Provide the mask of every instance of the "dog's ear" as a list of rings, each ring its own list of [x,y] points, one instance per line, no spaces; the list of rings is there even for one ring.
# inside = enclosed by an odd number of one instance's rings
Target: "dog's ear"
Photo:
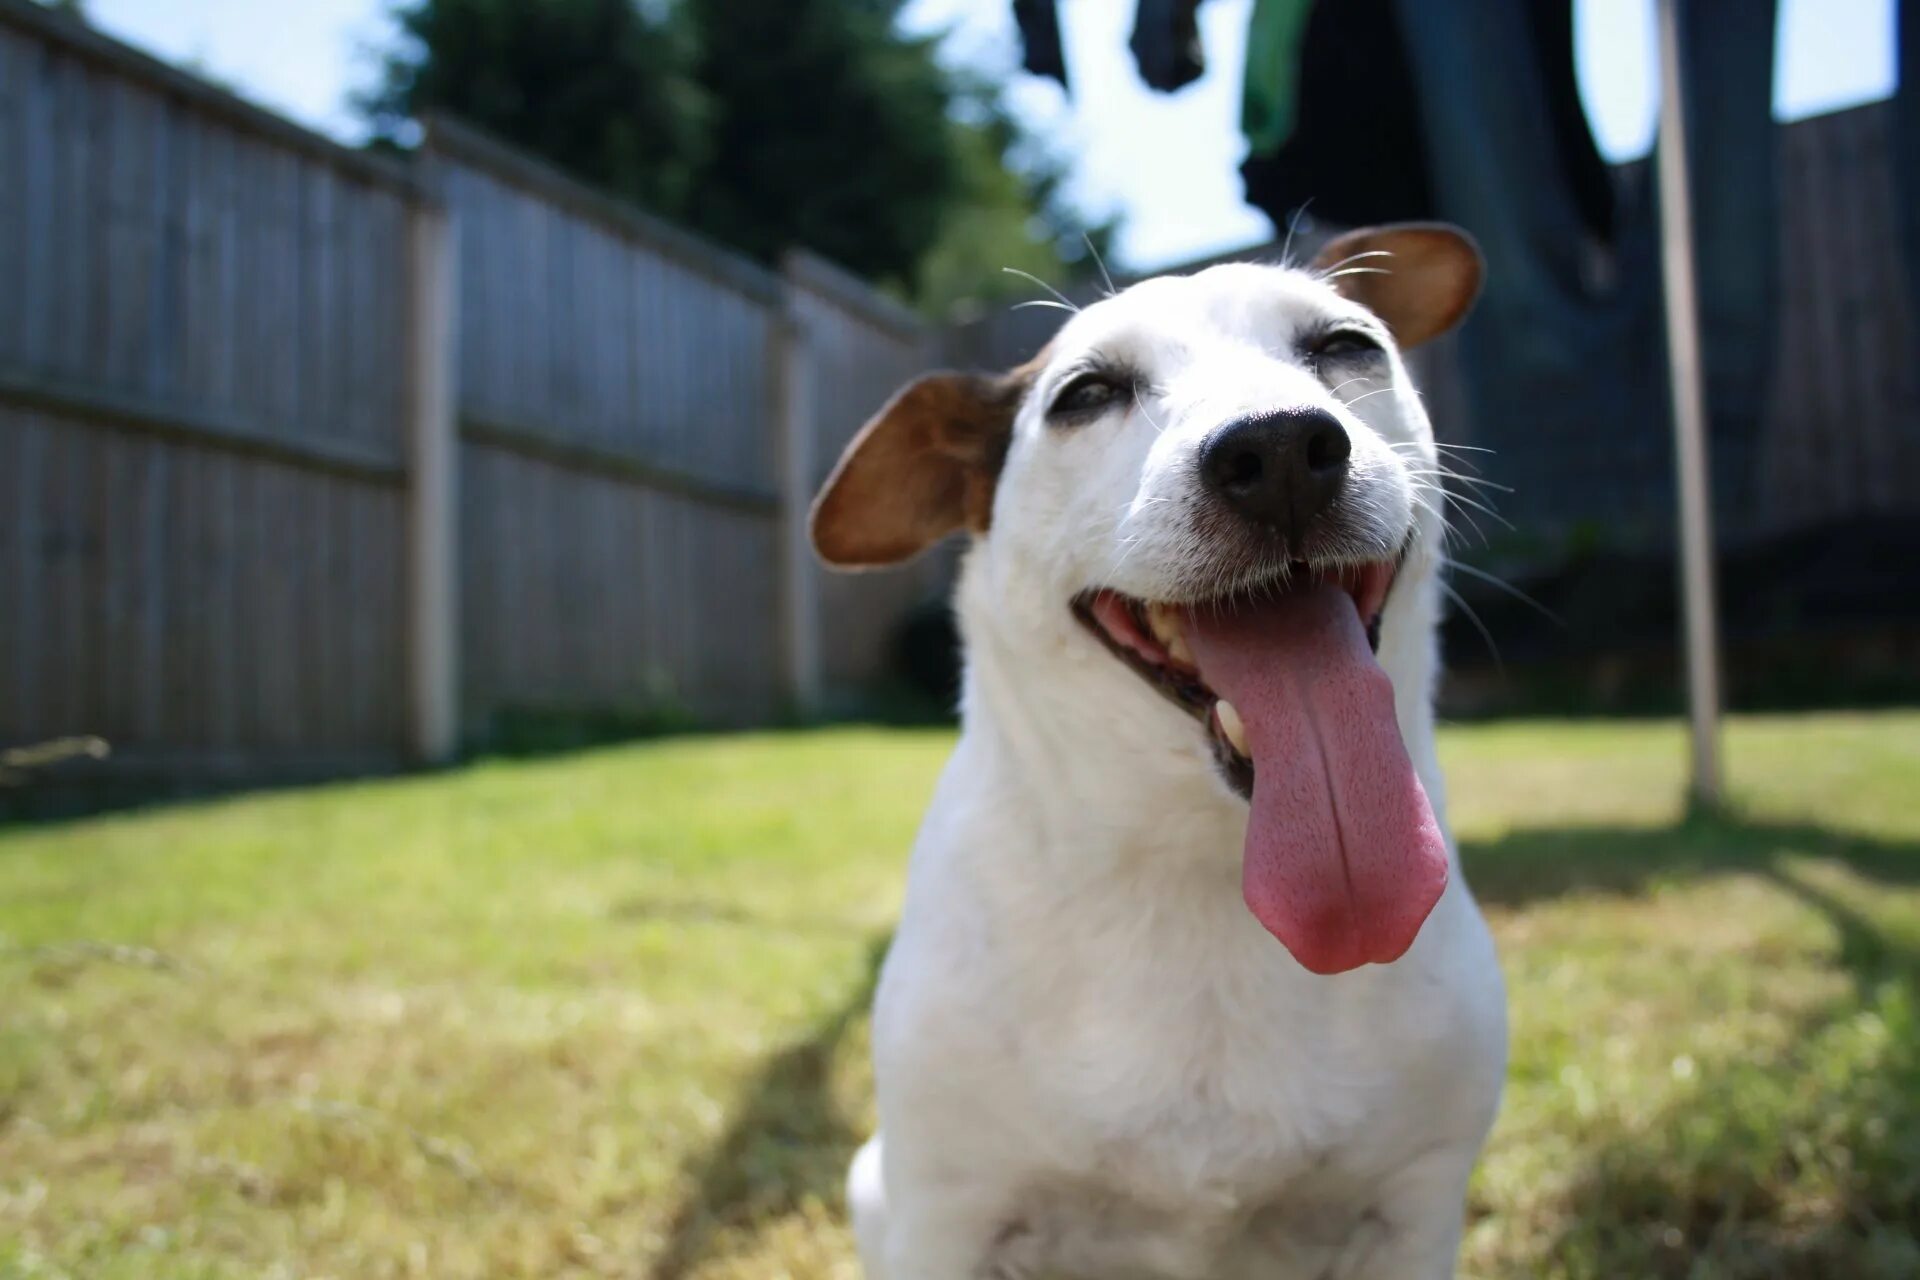
[[[1484,272],[1483,257],[1470,235],[1457,227],[1439,223],[1403,223],[1353,230],[1332,240],[1318,253],[1313,266],[1338,292],[1372,311],[1386,323],[1400,347],[1410,348],[1445,333],[1464,317],[1479,293]]]
[[[898,392],[852,439],[814,503],[809,524],[814,548],[824,561],[837,568],[872,568],[901,563],[955,531],[985,532],[990,521],[995,486],[1010,441],[1013,421],[1032,376],[1025,368],[1012,374],[936,373],[921,377]]]

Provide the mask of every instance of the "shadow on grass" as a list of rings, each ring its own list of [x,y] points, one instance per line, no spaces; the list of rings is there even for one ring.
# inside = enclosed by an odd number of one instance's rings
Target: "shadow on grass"
[[[1821,827],[1700,817],[1668,829],[1545,829],[1462,845],[1463,864],[1482,902],[1518,909],[1570,894],[1636,895],[1730,873],[1757,877],[1799,901],[1833,927],[1850,993],[1799,1015],[1780,1055],[1755,1061],[1733,1051],[1699,1051],[1694,1084],[1636,1132],[1613,1134],[1587,1151],[1557,1210],[1560,1226],[1543,1249],[1507,1275],[1631,1276],[1662,1280],[1815,1280],[1920,1276],[1920,930],[1889,931],[1806,875],[1802,859],[1831,859],[1869,883],[1891,888],[1920,885],[1920,842],[1876,839]]]
[[[1811,881],[1794,864],[1798,858],[1834,859],[1868,880],[1892,887],[1920,884],[1920,842],[1878,840],[1823,828],[1703,817],[1667,829],[1545,828],[1463,845],[1462,854],[1478,895],[1488,904],[1519,909],[1578,892],[1639,896],[1658,886],[1739,873],[1765,878],[1832,922],[1853,994],[1808,1013],[1794,1030],[1795,1052],[1771,1062],[1702,1059],[1696,1086],[1643,1132],[1614,1134],[1586,1151],[1559,1207],[1562,1226],[1510,1275],[1627,1276],[1677,1280],[1783,1280],[1920,1276],[1920,1006],[1920,954],[1913,939],[1889,936],[1869,918]],[[722,1137],[686,1169],[690,1187],[648,1280],[681,1280],[752,1232],[815,1201],[837,1204],[847,1162],[865,1135],[834,1101],[832,1074],[837,1055],[871,1000],[887,938],[873,945],[864,979],[803,1039],[769,1060],[744,1092]],[[1863,1018],[1875,1021],[1882,1037],[1873,1053],[1836,1051],[1831,1041],[1854,1034]]]
[[[862,979],[808,1035],[768,1060],[744,1091],[721,1137],[685,1170],[692,1187],[669,1225],[666,1245],[648,1272],[649,1280],[682,1280],[738,1233],[799,1211],[810,1199],[837,1205],[849,1161],[867,1134],[836,1104],[832,1072],[843,1041],[869,1010],[891,933],[872,941]]]
[[[1584,827],[1521,829],[1494,840],[1462,840],[1460,848],[1464,869],[1476,897],[1482,904],[1518,908],[1575,893],[1640,894],[1652,886],[1727,873],[1777,872],[1783,856],[1834,859],[1866,878],[1894,885],[1920,885],[1920,841],[1890,840],[1837,831],[1817,825],[1763,822],[1703,815],[1665,828]]]

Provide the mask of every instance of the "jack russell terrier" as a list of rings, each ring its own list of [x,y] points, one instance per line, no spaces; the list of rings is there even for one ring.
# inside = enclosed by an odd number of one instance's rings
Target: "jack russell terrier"
[[[1404,224],[1341,236],[1308,269],[1239,263],[1143,282],[1075,314],[1037,359],[1003,376],[934,373],[903,388],[853,439],[815,503],[810,531],[822,559],[844,569],[891,566],[962,530],[972,536],[954,597],[966,654],[962,731],[913,849],[901,922],[877,991],[873,1030],[881,1132],[858,1153],[848,1180],[854,1231],[869,1280],[1277,1280],[1441,1280],[1454,1272],[1468,1177],[1496,1111],[1506,1055],[1504,993],[1493,946],[1448,838],[1432,711],[1443,521],[1433,432],[1399,353],[1456,325],[1479,292],[1481,257],[1466,235],[1445,226]]]

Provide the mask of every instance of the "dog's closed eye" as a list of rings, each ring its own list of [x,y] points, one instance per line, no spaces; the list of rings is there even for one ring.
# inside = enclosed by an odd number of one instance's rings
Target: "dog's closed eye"
[[[1319,335],[1307,343],[1307,354],[1314,360],[1340,360],[1369,358],[1382,354],[1383,348],[1377,338],[1361,329],[1351,328],[1338,328]]]
[[[1073,425],[1090,420],[1123,403],[1132,395],[1135,384],[1133,377],[1122,370],[1102,368],[1088,370],[1068,379],[1051,401],[1047,410],[1048,419],[1062,425]]]

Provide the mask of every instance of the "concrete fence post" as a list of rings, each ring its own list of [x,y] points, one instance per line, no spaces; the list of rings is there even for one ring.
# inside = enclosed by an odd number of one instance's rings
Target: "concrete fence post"
[[[446,208],[418,198],[409,206],[407,247],[408,473],[406,529],[408,752],[420,764],[450,760],[459,748],[458,550],[456,342],[457,281],[456,228]]]

